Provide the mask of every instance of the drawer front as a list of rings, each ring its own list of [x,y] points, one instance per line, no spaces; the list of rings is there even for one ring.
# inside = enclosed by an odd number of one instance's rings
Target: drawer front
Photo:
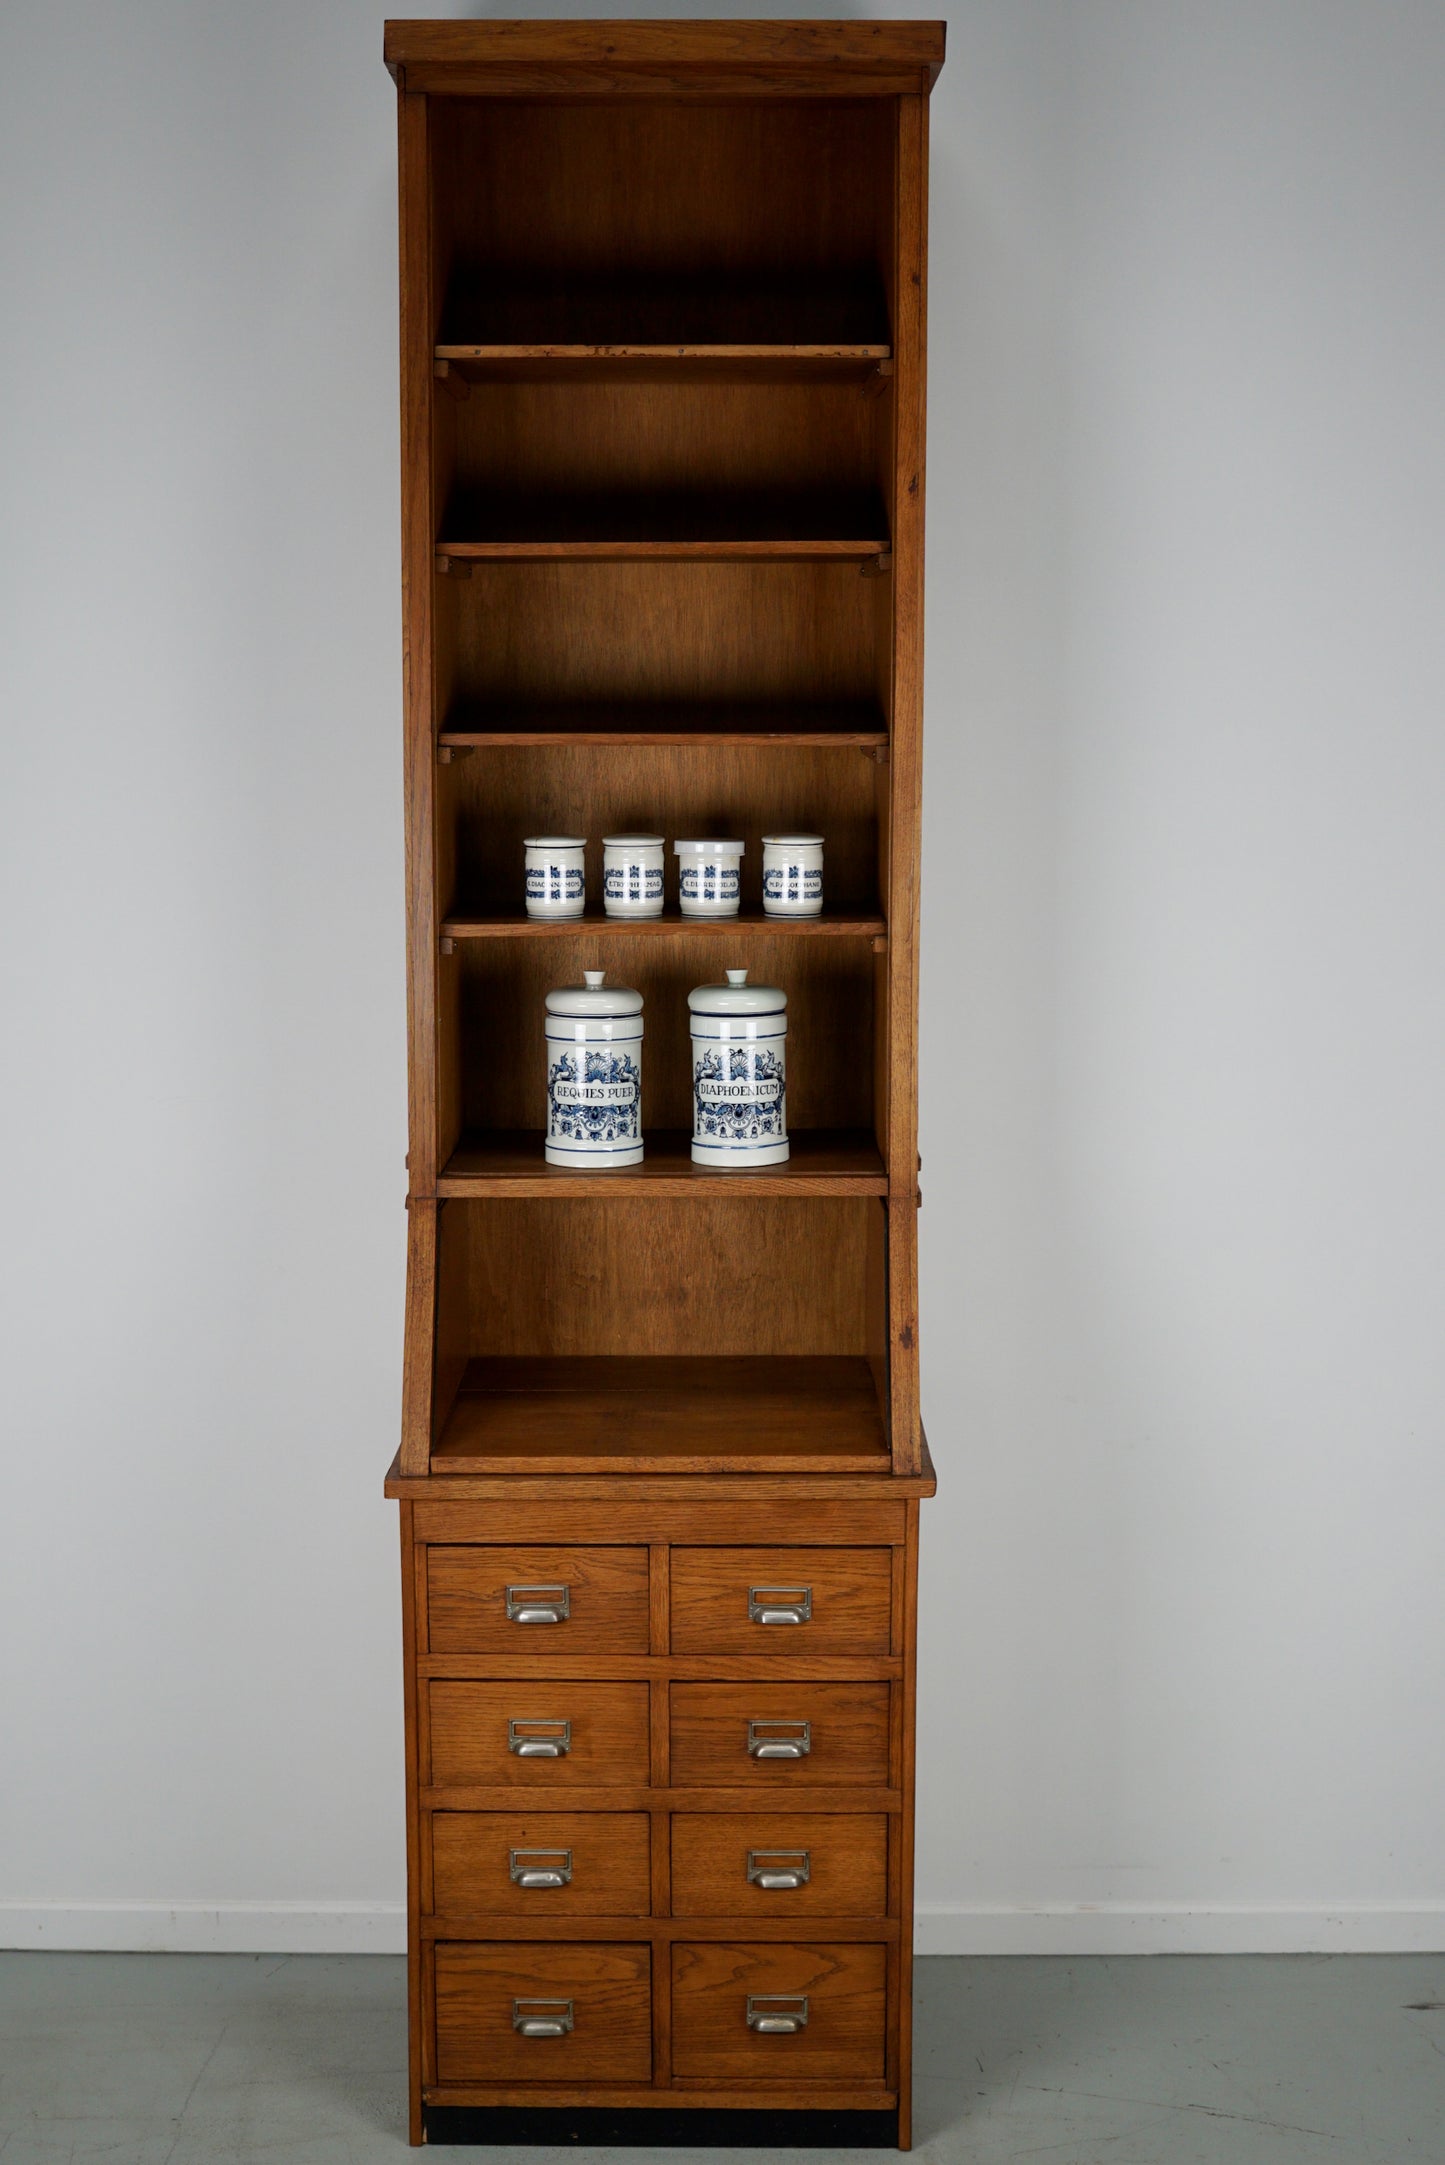
[[[808,1945],[776,1942],[749,1945],[678,1943],[672,1949],[673,2070],[682,2080],[744,2080],[751,2083],[789,2085],[814,2081],[881,2081],[885,2075],[886,1949],[880,1945]],[[749,2027],[750,2000],[753,2019],[780,2025],[770,2031]]]
[[[876,1918],[887,1914],[887,1818],[881,1814],[679,1814],[672,1818],[672,1907],[675,1915],[725,1917],[754,1913],[771,1920],[800,1915]]]
[[[677,1653],[736,1652],[768,1655],[798,1653],[889,1653],[892,1555],[887,1548],[805,1548],[676,1548],[672,1554],[672,1648]]]
[[[431,1680],[428,1689],[431,1780],[437,1786],[474,1784],[505,1785],[555,1793],[579,1785],[647,1786],[649,1775],[648,1686],[644,1683],[557,1681],[495,1681]]]
[[[670,1693],[672,1783],[680,1787],[710,1784],[794,1789],[855,1783],[886,1787],[888,1774],[889,1687],[884,1683],[767,1682],[755,1684],[673,1683]]]
[[[645,2083],[651,2080],[650,1948],[644,1944],[526,1942],[438,1943],[435,1952],[435,2018],[438,2078],[443,2083]],[[517,2023],[552,2029],[559,2034],[526,2034]]]
[[[432,1546],[427,1549],[427,1611],[430,1648],[439,1652],[536,1652],[543,1657],[556,1650],[572,1653],[649,1652],[648,1551],[642,1547]]]
[[[650,1823],[645,1813],[498,1813],[445,1811],[432,1814],[433,1906],[436,1914],[501,1913],[547,1922],[570,1915],[646,1915],[650,1909]]]

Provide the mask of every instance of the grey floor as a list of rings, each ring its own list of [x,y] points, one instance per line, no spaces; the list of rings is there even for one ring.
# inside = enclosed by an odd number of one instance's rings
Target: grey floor
[[[926,1960],[919,1965],[916,2156],[971,2165],[1043,2159],[1066,2165],[1445,2165],[1445,1957]],[[6,2165],[105,2160],[111,2165],[197,2165],[197,2161],[257,2161],[257,2165],[368,2165],[405,2156],[403,1966],[395,1958],[122,1956],[0,1953],[0,2159]],[[758,2165],[759,2151],[670,2151],[678,2165]],[[501,2165],[588,2156],[571,2147],[487,2151]],[[773,2152],[789,2161],[896,2157],[896,2152]],[[593,2156],[657,2165],[658,2152],[611,2150]]]

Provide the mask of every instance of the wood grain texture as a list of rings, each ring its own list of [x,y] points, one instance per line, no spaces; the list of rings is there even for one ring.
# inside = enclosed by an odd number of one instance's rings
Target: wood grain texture
[[[424,1474],[428,1470],[432,1439],[432,1419],[436,1338],[436,1299],[438,1256],[438,1215],[435,1203],[420,1195],[409,1199],[407,1219],[408,1244],[403,1362],[402,1425],[399,1466],[408,1475]]]
[[[582,1786],[644,1786],[648,1770],[648,1685],[642,1682],[553,1682],[541,1676],[529,1681],[432,1680],[425,1685],[430,1737],[430,1781],[437,1786],[487,1785],[557,1794]],[[567,1756],[556,1759],[522,1758],[508,1751],[508,1724],[510,1720],[571,1722],[571,1742]]]
[[[878,1814],[847,1817],[775,1811],[740,1814],[676,1814],[672,1820],[672,1909],[677,1918],[720,1917],[742,1913],[776,1922],[795,1917],[882,1917],[887,1909],[887,1818]],[[755,1853],[807,1853],[809,1879],[797,1889],[768,1890],[748,1879],[748,1856]]]
[[[415,1572],[416,1563],[414,1506],[404,1502],[399,1511],[401,1575],[405,1810],[407,1872],[408,2109],[409,2140],[414,2146],[422,2141],[423,2054],[426,2022],[419,1928],[423,1889],[421,1818],[419,1799],[422,1771],[419,1750],[416,1661]]]
[[[895,1908],[902,1932],[897,1953],[896,2081],[900,2100],[899,2147],[905,2149],[912,2147],[912,2086],[915,1799],[916,1773],[917,1570],[920,1508],[915,1500],[906,1507],[907,1535],[903,1560],[904,1668],[900,1686],[902,1762],[900,1775],[905,1807],[896,1824],[894,1838],[900,1860]]]
[[[647,2081],[651,2072],[651,1948],[645,1944],[582,1942],[570,1944],[522,1940],[484,1944],[442,1943],[435,1948],[437,2069],[442,2081],[621,2083]],[[571,1999],[575,2026],[570,2034],[553,2038],[524,2038],[513,2028],[513,2004],[515,1999]]]
[[[649,1816],[643,1813],[563,1813],[520,1811],[511,1814],[438,1812],[430,1820],[433,1861],[433,1906],[438,1915],[511,1914],[561,1930],[575,1917],[646,1916],[650,1909]],[[560,1888],[530,1889],[516,1885],[511,1876],[512,1851],[570,1852],[572,1878]]]
[[[738,1653],[754,1658],[794,1661],[800,1656],[853,1653],[887,1654],[890,1643],[890,1549],[791,1548],[678,1548],[672,1558],[672,1644],[677,1653]],[[762,1625],[750,1616],[750,1593],[754,1587],[808,1592],[811,1614],[796,1626]]]
[[[645,1129],[645,1159],[641,1166],[589,1174],[545,1163],[543,1130],[475,1130],[463,1135],[438,1179],[438,1194],[464,1200],[490,1195],[586,1198],[599,1195],[765,1195],[783,1198],[881,1196],[886,1190],[886,1178],[875,1140],[869,1130],[790,1130],[790,1158],[782,1167],[721,1172],[691,1163],[689,1131]]]
[[[426,2104],[442,2106],[562,2106],[570,2109],[589,2102],[613,2107],[700,2107],[737,2108],[737,2090],[703,2082],[675,2080],[670,2087],[651,2086],[644,2088],[620,2084],[589,2088],[487,2084],[429,2084],[424,2093]],[[897,2102],[893,2091],[846,2085],[830,2087],[821,2099],[816,2086],[806,2086],[794,2094],[770,2089],[767,2100],[770,2109],[816,2109],[821,2103],[834,2110],[891,2110]]]
[[[672,701],[580,700],[494,703],[450,708],[437,741],[442,748],[631,748],[684,747],[694,754],[735,747],[874,751],[887,745],[887,731],[880,712],[869,701]]]
[[[854,92],[871,97],[931,86],[944,60],[945,25],[938,22],[688,22],[424,21],[387,21],[383,46],[386,65],[418,89],[469,96],[576,90],[580,82],[607,95],[672,94],[680,87],[718,91],[730,83],[750,97],[781,94],[795,97],[814,87],[836,98]]]
[[[417,1542],[573,1542],[626,1544],[655,1541],[664,1556],[667,1543],[745,1545],[756,1536],[760,1525],[773,1522],[776,1497],[741,1498],[713,1494],[719,1480],[707,1475],[691,1484],[698,1492],[690,1502],[651,1493],[662,1485],[656,1478],[645,1484],[642,1496],[610,1493],[623,1485],[622,1476],[590,1483],[591,1496],[578,1496],[576,1479],[547,1478],[543,1497],[504,1494],[492,1503],[476,1504],[457,1499],[455,1477],[437,1478],[428,1493],[441,1501],[421,1501],[413,1508]],[[891,1490],[863,1501],[818,1496],[812,1477],[794,1478],[788,1537],[792,1546],[840,1542],[887,1546],[904,1538],[904,1507]],[[665,1585],[654,1607],[653,1653],[666,1654],[668,1621]],[[741,1476],[732,1487],[751,1485]]]
[[[753,1811],[764,1801],[756,1787],[734,1787],[722,1782],[701,1786],[674,1786],[664,1789],[607,1784],[569,1789],[563,1802],[567,1810],[706,1812]],[[864,1812],[895,1814],[901,1810],[901,1791],[852,1783],[844,1786],[810,1788],[800,1801],[809,1813],[854,1814]],[[418,1794],[422,1810],[512,1811],[520,1801],[514,1786],[479,1783],[470,1784],[423,1788]],[[775,1800],[783,1807],[790,1800]]]
[[[807,1680],[770,1681],[751,1683],[674,1683],[671,1688],[672,1780],[679,1787],[715,1783],[732,1788],[771,1792],[777,1801],[819,1787],[853,1783],[884,1787],[888,1776],[889,1686],[883,1683],[820,1683]],[[808,1721],[812,1746],[809,1755],[795,1761],[751,1759],[747,1749],[748,1721]]]
[[[644,1547],[478,1546],[433,1545],[427,1551],[429,1641],[432,1652],[503,1652],[536,1662],[553,1663],[560,1654],[647,1653],[649,1644],[648,1552]],[[507,1593],[510,1586],[564,1586],[570,1612],[556,1624],[521,1624],[507,1616]]]
[[[384,1493],[390,1498],[426,1504],[441,1500],[491,1510],[502,1504],[532,1506],[557,1502],[595,1503],[614,1498],[620,1507],[639,1504],[697,1505],[713,1498],[719,1506],[797,1506],[810,1515],[815,1505],[824,1510],[836,1505],[895,1508],[911,1496],[933,1496],[938,1483],[927,1457],[922,1473],[913,1479],[888,1473],[885,1459],[881,1478],[872,1471],[822,1475],[770,1472],[736,1475],[709,1470],[705,1475],[580,1473],[562,1477],[551,1473],[463,1475],[443,1472],[413,1479],[400,1475],[395,1459],[385,1478]],[[707,1539],[707,1533],[688,1534],[688,1539]]]
[[[672,1947],[673,2067],[678,2074],[705,2080],[732,2079],[759,2087],[882,2079],[884,2064],[886,1954],[882,1946],[865,1944],[681,1943]],[[758,2035],[747,2027],[746,2008],[749,1995],[808,1995],[808,2025],[796,2035]]]

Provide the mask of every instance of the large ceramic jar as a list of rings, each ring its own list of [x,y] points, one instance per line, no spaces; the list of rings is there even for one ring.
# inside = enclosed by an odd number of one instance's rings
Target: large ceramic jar
[[[546,995],[547,1117],[545,1156],[547,1163],[583,1170],[602,1170],[639,1164],[644,1157],[641,1118],[642,995],[626,987],[605,988],[603,971],[585,971],[583,985],[555,989]]]
[[[694,1127],[691,1154],[693,1163],[719,1169],[771,1166],[787,1161],[789,1153],[786,1125],[786,994],[776,987],[748,984],[747,970],[729,970],[726,983],[701,985],[688,994],[693,1068]]]

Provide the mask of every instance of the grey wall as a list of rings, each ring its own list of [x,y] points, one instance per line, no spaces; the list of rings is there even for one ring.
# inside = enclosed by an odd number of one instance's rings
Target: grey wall
[[[1442,285],[1444,15],[1404,0],[979,0],[949,12],[950,57],[934,101],[923,1126],[926,1416],[943,1485],[926,1518],[919,1885],[925,1947],[1442,1945],[1442,1139]],[[5,1511],[0,1520],[0,1936],[25,1944],[353,1946],[395,1943],[402,1884],[395,1524],[378,1491],[398,1423],[404,1148],[392,107],[376,11],[345,0],[54,9],[12,0],[0,29],[3,850]]]

